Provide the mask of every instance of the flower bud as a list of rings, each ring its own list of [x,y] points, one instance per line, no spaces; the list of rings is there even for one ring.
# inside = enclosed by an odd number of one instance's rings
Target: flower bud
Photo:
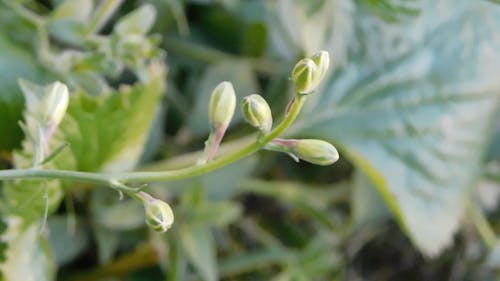
[[[305,94],[312,92],[316,88],[317,84],[315,80],[315,73],[317,73],[317,67],[313,60],[309,59],[310,58],[306,58],[301,60],[297,63],[292,71],[292,80],[294,84],[295,88],[298,93]]]
[[[323,79],[329,67],[330,61],[328,52],[324,51],[320,51],[311,56],[312,61],[313,60],[317,67],[317,72],[318,70],[317,76],[318,77],[314,78],[319,80],[318,83]]]
[[[295,66],[292,72],[292,80],[294,84],[296,91],[301,94],[306,94],[310,93],[316,89],[319,84],[325,76],[327,71],[329,67],[329,56],[328,52],[324,51],[320,51],[309,58],[305,58],[299,61]]]
[[[50,126],[57,126],[62,120],[66,112],[68,106],[69,100],[69,95],[67,86],[57,81],[45,87],[45,94],[41,101],[39,109],[40,119],[43,124]]]
[[[270,131],[272,127],[272,115],[271,110],[268,104],[263,97],[257,94],[253,94],[244,98],[242,104],[242,109],[243,115],[246,121],[253,126],[258,129],[262,132],[266,133]]]
[[[166,232],[170,228],[174,221],[174,216],[173,212],[170,207],[167,203],[163,201],[158,199],[153,198],[144,204],[145,209],[146,221],[147,225],[151,227],[154,230],[158,232]]]
[[[229,124],[233,116],[236,104],[236,97],[234,89],[230,82],[225,81],[221,83],[213,90],[209,104],[209,120],[213,130],[215,130],[220,127],[227,127]]]
[[[335,163],[339,159],[339,155],[335,147],[331,144],[325,141],[314,139],[301,139],[299,140],[288,140],[291,153],[297,157],[305,161],[318,165],[324,166],[329,165]]]

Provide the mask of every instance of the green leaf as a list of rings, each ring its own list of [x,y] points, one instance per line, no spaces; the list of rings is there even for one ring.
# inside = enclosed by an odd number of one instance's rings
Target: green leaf
[[[267,25],[271,30],[269,32],[273,38],[272,42],[280,55],[291,57],[295,57],[302,52],[309,56],[320,50],[326,50],[330,52],[332,56],[331,67],[347,63],[347,57],[349,48],[355,33],[355,8],[354,1],[347,0],[337,1],[314,0],[310,1],[298,1],[278,0],[268,4],[270,11],[275,15],[269,19],[272,23]]]
[[[203,280],[208,281],[213,281],[218,280],[215,251],[215,243],[211,232],[208,225],[198,223],[196,224],[183,225],[179,227],[179,236],[181,239],[181,244],[188,257],[189,260]]]
[[[21,115],[24,104],[24,99],[17,82],[19,78],[23,78],[31,80],[40,80],[41,75],[33,57],[25,51],[22,47],[11,42],[0,33],[0,86],[0,151],[5,150],[10,150],[19,146],[22,136],[22,132],[18,125],[18,121],[22,119]]]
[[[78,222],[75,229],[70,229],[68,223],[68,218],[65,216],[51,216],[48,221],[49,235],[50,233],[49,240],[56,263],[60,266],[66,264],[74,259],[85,250],[89,242],[89,238],[80,221],[76,221]]]
[[[85,22],[88,20],[93,9],[93,0],[67,0],[62,3],[52,12],[51,19],[54,20],[70,20],[74,21]]]
[[[115,31],[119,34],[123,36],[136,35],[146,35],[153,25],[156,15],[156,11],[153,5],[149,4],[145,4],[140,7],[132,12],[121,18],[118,22],[115,27]]]
[[[70,145],[70,149],[77,161],[77,169],[83,171],[121,171],[130,170],[135,167],[141,156],[155,117],[159,111],[163,94],[165,88],[164,81],[165,70],[163,64],[154,63],[148,68],[149,81],[144,84],[137,84],[132,87],[125,86],[116,91],[99,96],[95,96],[79,91],[71,98],[67,115],[61,124],[60,129],[64,135],[66,140]]]
[[[96,217],[97,222],[103,226],[109,229],[117,231],[130,230],[142,227],[145,225],[144,208],[141,204],[136,201],[132,200],[128,200],[124,201],[119,201],[114,204],[109,206],[105,206],[99,213]]]
[[[493,267],[491,268],[499,269],[500,267],[500,240],[498,240],[495,245],[495,246],[491,251],[488,257],[487,262],[488,267]]]
[[[382,198],[376,190],[376,188],[367,176],[362,173],[361,171],[357,170],[354,175],[352,191],[351,205],[352,207],[352,219],[354,227],[361,227],[366,224],[372,222],[388,217],[390,214]]]
[[[364,40],[352,57],[351,63],[346,67],[337,71],[327,86],[326,94],[319,99],[312,113],[302,120],[301,133],[331,140],[342,149],[343,155],[355,163],[374,183],[401,224],[417,247],[428,256],[435,256],[450,243],[462,217],[468,190],[476,179],[499,97],[500,85],[498,77],[500,63],[499,42],[496,38],[500,27],[500,10],[487,2],[453,1],[441,0],[438,4],[433,1],[426,1],[426,8],[422,8],[423,13],[408,24],[394,27],[363,14],[359,15],[359,36]]]
[[[101,216],[105,215],[108,209],[116,205],[119,200],[119,197],[116,191],[106,188],[100,188],[92,190],[90,202],[90,213],[92,220],[99,223],[92,224],[93,234],[97,244],[97,253],[99,264],[105,264],[110,261],[118,248],[120,241],[120,233],[108,227],[107,220],[102,221]],[[112,226],[117,224],[112,222]]]
[[[6,254],[7,258],[5,262],[0,264],[0,272],[2,272],[5,280],[42,281],[50,281],[55,280],[55,265],[50,251],[50,247],[44,237],[40,236],[39,230],[39,224],[33,224],[27,228],[22,227],[23,222],[19,218],[13,217],[9,217],[8,229],[3,238],[8,244],[8,249]]]
[[[26,226],[42,218],[46,209],[49,214],[55,211],[58,207],[63,197],[63,183],[57,179],[48,180],[26,179],[20,179],[18,180],[5,182],[2,192],[3,197],[2,200],[7,212],[22,217]],[[23,151],[16,151],[13,155],[14,168],[30,168],[33,164],[33,149],[31,141],[28,139],[23,142]],[[44,168],[51,169],[74,169],[75,163],[73,156],[69,150],[64,150],[59,153],[58,157],[54,158],[51,162],[44,164]],[[53,152],[64,143],[63,136],[60,131],[56,131],[49,143],[49,147]],[[33,86],[33,84],[23,83],[24,87]],[[37,87],[31,87],[36,90]]]

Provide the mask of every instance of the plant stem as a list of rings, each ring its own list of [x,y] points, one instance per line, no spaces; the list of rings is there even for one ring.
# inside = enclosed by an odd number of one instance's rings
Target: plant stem
[[[130,183],[153,182],[163,182],[188,178],[205,174],[225,166],[231,163],[246,157],[256,152],[268,143],[283,133],[294,121],[299,114],[307,96],[299,96],[285,119],[274,129],[269,134],[246,145],[233,153],[215,159],[211,162],[204,165],[196,165],[169,171],[151,172],[135,172],[107,174],[62,170],[21,169],[4,170],[0,171],[0,180],[10,180],[22,178],[53,178],[57,179],[81,182],[85,182],[102,185],[113,186],[118,182],[124,184]]]

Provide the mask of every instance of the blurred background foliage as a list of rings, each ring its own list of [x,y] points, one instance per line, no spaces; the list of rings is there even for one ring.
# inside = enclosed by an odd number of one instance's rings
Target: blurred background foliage
[[[209,129],[206,115],[211,90],[222,80],[233,82],[239,99],[252,93],[261,93],[271,105],[276,120],[293,94],[288,77],[297,59],[323,49],[329,51],[332,59],[330,78],[307,104],[307,108],[288,136],[324,138],[334,143],[341,151],[341,160],[330,168],[294,162],[286,156],[263,152],[212,173],[188,180],[151,185],[148,189],[158,197],[172,203],[176,218],[175,226],[165,234],[153,233],[145,227],[142,207],[133,200],[120,200],[115,192],[102,187],[47,181],[20,181],[3,183],[1,197],[0,280],[428,280],[498,280],[500,276],[500,207],[500,115],[498,110],[500,91],[500,7],[491,1],[474,0],[66,0],[1,0],[0,11],[0,168],[25,167],[27,151],[19,125],[25,102],[18,86],[18,77],[42,84],[60,80],[68,84],[72,92],[70,107],[52,145],[69,142],[71,147],[53,162],[51,168],[109,172],[136,170],[162,170],[185,166],[195,161]],[[252,131],[237,113],[220,153],[228,152],[241,144]],[[49,222],[40,234],[45,202],[49,202]]]

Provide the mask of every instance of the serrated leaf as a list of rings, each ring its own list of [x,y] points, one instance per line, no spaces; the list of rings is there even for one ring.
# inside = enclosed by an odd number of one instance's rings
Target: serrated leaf
[[[47,208],[49,214],[55,211],[58,207],[63,197],[63,183],[55,179],[48,180],[26,179],[20,179],[18,180],[5,182],[2,192],[4,205],[7,213],[16,215],[23,218],[23,224],[28,225],[40,219]],[[14,168],[30,168],[33,164],[33,149],[32,144],[28,139],[23,142],[23,151],[16,151],[13,155]],[[53,169],[75,169],[75,161],[73,156],[69,150],[62,150],[58,156],[48,163],[44,164],[44,168]],[[50,151],[54,151],[64,143],[63,137],[61,131],[56,131],[49,143]]]
[[[92,96],[82,91],[78,92],[71,98],[67,115],[59,127],[70,145],[70,149],[77,160],[77,169],[84,171],[123,171],[132,169],[137,163],[142,153],[154,119],[160,108],[163,94],[165,88],[164,81],[165,70],[163,64],[155,64],[149,68],[150,80],[144,84],[137,84],[132,87],[123,87],[116,91],[111,92],[101,96]]]
[[[303,120],[301,133],[331,140],[342,148],[344,156],[351,160],[372,179],[393,212],[416,246],[426,255],[435,256],[446,246],[450,244],[462,216],[469,187],[474,183],[499,97],[500,85],[498,78],[500,62],[498,32],[500,25],[500,10],[491,4],[474,2],[441,0],[425,2],[424,12],[410,23],[399,27],[390,26],[366,15],[360,15],[359,29],[364,40],[347,67],[336,72],[314,110]]]

